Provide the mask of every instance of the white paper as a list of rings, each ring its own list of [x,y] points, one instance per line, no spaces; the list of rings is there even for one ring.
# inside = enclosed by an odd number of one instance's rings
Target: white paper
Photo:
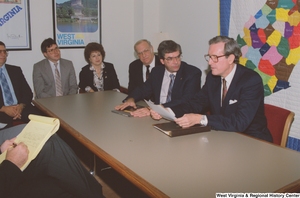
[[[0,123],[0,129],[4,128],[7,124],[5,123]]]
[[[159,104],[160,105],[156,105],[151,101],[146,101],[145,99],[145,101],[149,107],[160,115],[164,118],[168,120],[174,121],[176,118],[176,117],[161,105]]]

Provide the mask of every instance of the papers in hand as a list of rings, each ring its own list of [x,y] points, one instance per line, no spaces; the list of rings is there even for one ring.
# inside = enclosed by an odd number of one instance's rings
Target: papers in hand
[[[161,105],[159,104],[160,105],[156,105],[151,101],[146,101],[145,99],[145,101],[149,107],[160,115],[164,118],[168,120],[174,121],[176,119],[175,115],[174,115]]]

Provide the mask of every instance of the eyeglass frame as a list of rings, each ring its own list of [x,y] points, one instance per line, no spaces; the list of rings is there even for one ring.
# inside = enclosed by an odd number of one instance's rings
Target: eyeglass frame
[[[8,55],[9,51],[8,53],[8,50],[0,50],[0,54],[3,53],[6,55]]]
[[[54,49],[47,50],[47,53],[53,54],[55,51],[60,51],[60,48],[59,47],[55,47]]]
[[[140,52],[136,52],[138,56],[142,56],[143,55],[151,52],[151,49],[149,48],[147,49],[146,49]]]
[[[168,62],[172,62],[170,61],[177,60],[175,61],[181,60],[182,56],[182,54],[177,55],[179,56],[173,57],[168,57],[163,59],[167,61]]]
[[[218,63],[219,59],[219,58],[227,56],[225,57],[228,57],[228,55],[226,54],[218,56],[217,55],[213,55],[205,54],[204,57],[207,62],[209,62],[210,58],[214,63]],[[216,61],[212,58],[213,57],[217,58],[216,59]],[[209,57],[209,59],[206,58]]]

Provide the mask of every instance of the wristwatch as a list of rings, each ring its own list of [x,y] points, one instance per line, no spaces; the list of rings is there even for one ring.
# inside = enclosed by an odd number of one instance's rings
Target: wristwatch
[[[201,126],[202,125],[206,125],[206,124],[205,120],[206,122],[205,115],[202,115],[202,117],[200,121]]]

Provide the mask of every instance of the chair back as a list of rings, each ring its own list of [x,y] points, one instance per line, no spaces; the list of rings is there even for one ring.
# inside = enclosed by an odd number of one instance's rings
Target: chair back
[[[295,114],[293,112],[283,108],[268,104],[264,104],[265,110],[265,115],[267,119],[267,125],[272,135],[273,139],[273,143],[279,145],[283,147],[286,147],[286,145],[291,125],[294,119]]]

